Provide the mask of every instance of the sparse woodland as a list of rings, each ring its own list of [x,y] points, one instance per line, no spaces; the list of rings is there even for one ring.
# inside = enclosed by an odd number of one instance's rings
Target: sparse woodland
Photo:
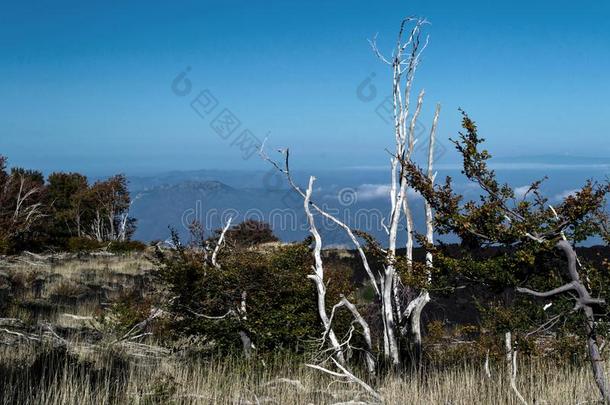
[[[306,185],[296,183],[291,171],[291,159],[298,159],[299,153],[283,147],[276,155],[261,147],[260,158],[280,173],[301,201],[311,235],[301,243],[281,244],[268,225],[254,220],[234,224],[230,217],[222,229],[206,236],[203,224],[192,223],[190,240],[182,242],[174,231],[169,241],[147,245],[130,240],[137,221],[128,215],[132,200],[123,175],[90,184],[84,176],[74,173],[52,173],[45,182],[41,173],[20,169],[7,170],[6,158],[0,158],[0,251],[4,252],[0,265],[0,402],[4,403],[208,403],[247,404],[276,403],[373,404],[377,403],[458,404],[557,404],[610,403],[607,342],[610,337],[607,303],[610,299],[609,223],[607,200],[610,182],[587,181],[580,190],[553,207],[541,192],[542,179],[533,179],[529,191],[519,198],[511,186],[498,182],[477,126],[466,112],[462,112],[462,130],[452,141],[463,161],[462,175],[481,191],[479,200],[469,201],[454,191],[452,178],[436,179],[434,152],[441,107],[436,103],[427,139],[417,139],[415,127],[424,107],[425,91],[416,91],[415,77],[428,42],[425,19],[407,18],[401,22],[395,44],[386,54],[376,40],[370,41],[375,56],[390,71],[394,118],[388,161],[390,188],[384,240],[378,240],[329,213],[313,196],[316,178],[313,173]],[[322,220],[331,222],[353,242],[350,250],[327,249],[320,230]],[[409,200],[413,189],[425,198],[424,212],[416,212]],[[427,142],[427,161],[414,161],[415,142]],[[423,217],[427,228],[423,235],[415,230],[414,216]],[[606,245],[583,249],[579,244],[593,237]],[[460,237],[457,245],[439,242],[445,234]]]
[[[135,219],[128,216],[131,200],[127,187],[127,178],[123,175],[117,175],[105,180],[89,184],[86,177],[78,173],[51,173],[46,181],[41,172],[18,168],[6,169],[7,158],[0,155],[0,253],[13,253],[25,250],[43,250],[56,249],[61,250],[100,247],[103,242],[127,242],[135,230]]]

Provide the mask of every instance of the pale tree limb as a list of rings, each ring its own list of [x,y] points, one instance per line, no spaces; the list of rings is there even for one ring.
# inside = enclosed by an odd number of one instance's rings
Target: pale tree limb
[[[425,288],[420,291],[419,296],[409,304],[408,311],[410,320],[411,332],[416,357],[418,364],[421,363],[422,337],[421,328],[421,315],[424,308],[430,300],[429,292]],[[428,158],[427,176],[433,184],[436,176],[433,172],[434,158],[434,152],[436,132],[440,113],[440,104],[437,104],[429,137]],[[425,200],[426,232],[426,242],[430,245],[434,245],[434,230],[433,213],[432,208],[429,203]],[[431,252],[427,250],[426,255],[427,283],[430,284],[432,280],[433,257]]]
[[[406,223],[406,233],[407,237],[405,254],[407,261],[408,270],[412,272],[413,264],[414,232],[415,228],[414,225],[414,221],[407,194],[402,202],[402,206],[405,217]]]
[[[376,56],[383,62],[389,65],[392,65],[392,61],[391,63],[381,52],[378,48],[377,43],[377,38],[378,34],[375,34],[375,35],[372,40],[368,40],[368,41]]]
[[[489,363],[489,350],[487,350],[485,358],[484,366],[484,370],[485,374],[488,379],[491,379],[491,373]]]
[[[306,364],[306,366],[323,372],[332,376],[345,379],[350,382],[355,383],[359,385],[371,396],[378,401],[383,401],[382,396],[378,393],[369,385],[349,371],[346,368],[333,358],[332,360],[341,372],[341,373],[333,371],[318,365],[310,364]]]
[[[164,315],[166,313],[159,308],[152,308],[147,318],[140,322],[135,325],[119,339],[115,340],[112,344],[132,338],[134,334],[138,333],[142,331],[154,320]]]
[[[250,359],[252,356],[252,351],[255,350],[255,346],[252,341],[248,334],[245,331],[241,330],[238,333],[242,342],[244,353],[244,355],[246,359]]]
[[[224,241],[225,235],[229,228],[231,224],[232,219],[230,216],[229,218],[219,237],[218,241],[216,245],[211,258],[212,264],[216,268],[220,269],[221,266],[217,263],[217,256]]]
[[[307,216],[311,233],[314,239],[314,274],[307,276],[315,282],[317,293],[317,301],[318,313],[325,329],[328,330],[328,336],[335,355],[341,364],[345,363],[344,355],[338,340],[330,322],[326,309],[326,287],[324,283],[324,269],[321,254],[322,244],[322,240],[315,224],[315,220],[310,209],[310,201],[313,190],[313,184],[316,178],[311,175],[304,200],[304,209]]]
[[[331,324],[337,309],[341,307],[346,307],[351,312],[354,319],[361,327],[364,338],[367,345],[367,349],[365,353],[365,357],[368,371],[371,374],[375,374],[376,366],[375,360],[372,354],[373,349],[372,344],[371,333],[369,325],[359,312],[355,305],[350,302],[346,297],[342,296],[341,300],[337,304],[333,306],[329,321],[329,327]],[[324,333],[324,338],[330,330],[326,329]],[[349,346],[349,339],[347,342]]]
[[[244,329],[239,331],[240,338],[242,342],[244,353],[246,359],[250,359],[252,357],[252,353],[256,348],[249,335]],[[238,310],[240,317],[240,321],[245,323],[247,320],[247,291],[242,291],[241,295],[240,306]]]
[[[222,315],[214,316],[204,314],[196,312],[190,309],[186,308],[188,312],[197,317],[199,317],[210,320],[219,320],[224,319],[230,316],[234,316],[236,315],[235,311],[231,309],[226,312],[226,313]]]
[[[587,338],[587,348],[596,384],[605,403],[610,404],[610,387],[606,375],[603,358],[601,356],[601,351],[597,339],[596,322],[594,312],[592,305],[601,305],[605,304],[605,300],[591,297],[590,293],[580,280],[580,276],[577,267],[577,256],[575,251],[571,244],[563,238],[556,243],[556,247],[563,251],[568,260],[568,273],[571,279],[571,282],[561,287],[545,292],[538,292],[523,288],[518,288],[517,291],[529,294],[538,297],[550,297],[564,292],[574,290],[577,295],[575,299],[576,303],[574,310],[583,310],[585,318],[585,331]]]
[[[406,255],[408,268],[410,272],[412,269],[413,256],[414,238],[413,234],[414,230],[414,225],[413,216],[408,201],[408,195],[407,191],[408,187],[408,183],[403,171],[401,169],[401,191],[404,186],[404,192],[402,204],[406,220],[407,232]],[[411,120],[408,132],[408,147],[405,158],[406,160],[410,160],[414,151],[416,141],[415,136],[415,128],[417,120],[421,112],[425,92],[422,90],[418,96],[416,109]],[[410,96],[406,92],[405,97]]]
[[[519,391],[516,385],[517,367],[517,349],[512,347],[512,335],[510,331],[505,333],[506,362],[510,370],[509,372],[510,386],[516,396],[522,404],[527,405],[527,402]]]
[[[437,103],[429,139],[427,175],[431,182],[433,185],[437,173],[433,173],[435,143],[436,133],[441,106]],[[434,234],[433,211],[431,206],[428,201],[425,201],[426,221],[426,235],[427,243],[431,245],[434,243]],[[433,258],[431,252],[426,252],[426,266],[430,269],[433,265]],[[431,282],[431,274],[428,274],[428,282]]]
[[[551,297],[558,294],[577,289],[573,281],[569,283],[562,286],[549,291],[543,292],[539,292],[525,288],[518,287],[515,289],[519,292],[531,295],[537,297],[542,298]]]
[[[141,196],[141,194],[138,194],[134,199],[130,201],[129,205],[126,212],[122,214],[121,221],[119,227],[118,240],[121,241],[125,241],[127,236],[127,224],[129,217],[129,213],[134,202],[138,200]]]
[[[312,201],[310,196],[310,206],[315,209],[318,213],[344,230],[354,245],[358,253],[366,273],[369,278],[371,284],[377,295],[380,295],[380,291],[375,277],[372,271],[366,255],[358,239],[352,230],[348,225],[324,210]],[[284,155],[284,162],[283,166],[271,159],[265,152],[264,147],[266,142],[265,138],[259,150],[259,156],[264,160],[271,164],[281,173],[285,176],[291,188],[299,194],[303,198],[305,198],[306,194],[294,181],[290,172],[289,159],[290,153],[289,149],[283,149],[278,151]]]
[[[551,205],[549,205],[549,207],[552,212],[557,220],[561,219],[560,218],[557,212],[553,206]],[[560,235],[563,240],[567,242],[568,240],[564,230],[561,230]],[[582,264],[577,255],[576,259],[577,265],[578,263],[579,268],[583,268]],[[590,282],[587,277],[587,281],[589,284],[590,286]]]
[[[267,382],[261,385],[265,387],[274,385],[280,383],[286,384],[292,386],[298,390],[301,391],[306,391],[306,389],[302,382],[298,380],[286,378],[277,378],[275,379]]]

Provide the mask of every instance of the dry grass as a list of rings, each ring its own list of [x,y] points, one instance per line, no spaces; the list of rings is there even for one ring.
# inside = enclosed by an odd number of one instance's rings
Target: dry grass
[[[218,357],[209,361],[197,360],[192,355],[166,354],[143,357],[134,356],[125,345],[109,347],[110,340],[75,342],[71,355],[39,345],[26,344],[18,340],[0,346],[0,404],[276,404],[332,404],[353,401],[370,404],[373,399],[357,386],[338,381],[304,366],[305,359],[288,356],[279,356],[246,362],[240,357]],[[18,260],[6,266],[0,265],[0,270],[11,274],[13,280],[21,278],[26,286],[19,296],[20,300],[53,303],[50,310],[33,315],[31,306],[15,305],[8,316],[24,320],[49,322],[61,328],[72,328],[74,340],[97,328],[93,316],[100,311],[102,298],[80,297],[84,286],[92,290],[94,284],[108,289],[115,285],[131,288],[135,277],[144,274],[153,265],[140,255],[110,257],[72,258],[63,261],[32,265]],[[517,397],[510,391],[503,364],[492,364],[492,379],[487,379],[479,364],[464,364],[448,368],[431,369],[420,374],[409,373],[369,381],[382,396],[386,404],[518,404]],[[517,385],[529,404],[596,404],[598,393],[587,367],[560,367],[549,362],[523,360],[519,371]],[[75,297],[75,301],[67,303],[54,302],[53,297],[58,295],[67,299]],[[36,292],[34,287],[37,276],[44,280],[44,286]]]
[[[143,253],[133,253],[121,255],[103,255],[80,257],[73,255],[65,259],[57,260],[41,260],[35,256],[23,255],[19,257],[13,257],[10,262],[1,263],[0,267],[4,267],[7,270],[26,274],[30,273],[57,274],[67,278],[81,277],[82,274],[94,273],[102,277],[113,273],[133,275],[152,268],[152,264]]]
[[[4,347],[0,352],[2,363],[0,390],[4,404],[24,403],[67,404],[167,404],[255,404],[259,403],[288,404],[331,404],[352,401],[371,403],[372,399],[356,386],[334,380],[304,366],[302,360],[280,356],[271,359],[267,358],[264,367],[262,359],[246,362],[237,357],[224,357],[205,362],[187,358],[167,357],[159,360],[143,359],[126,361],[120,353],[99,350],[80,357],[79,361],[50,352],[40,356],[40,351],[29,348],[14,349]],[[496,370],[492,379],[487,379],[479,367],[464,365],[445,370],[437,370],[421,375],[406,374],[401,376],[388,377],[374,383],[387,404],[517,404],[502,370]],[[536,362],[523,365],[518,380],[519,388],[530,404],[573,404],[596,403],[597,393],[587,368],[559,368],[553,365]],[[44,370],[33,370],[23,373],[33,361],[35,366],[45,365]]]
[[[78,316],[89,317],[94,316],[104,301],[110,301],[126,291],[143,288],[142,281],[154,266],[142,253],[108,256],[88,256],[80,257],[73,255],[59,260],[51,258],[42,259],[26,255],[0,260],[0,270],[14,285],[12,293],[21,303],[30,303],[28,311],[14,306],[6,316],[21,318],[31,316],[32,307],[45,307],[44,320],[54,323],[61,317],[65,321],[71,319],[62,315],[66,312]]]

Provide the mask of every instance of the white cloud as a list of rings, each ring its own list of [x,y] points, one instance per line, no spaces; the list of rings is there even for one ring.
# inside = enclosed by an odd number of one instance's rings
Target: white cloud
[[[564,200],[569,196],[572,196],[576,194],[579,190],[577,189],[574,189],[570,190],[566,190],[558,194],[553,197],[553,201],[560,202]]]
[[[514,193],[515,191],[515,197],[519,198],[523,198],[528,191],[529,191],[531,186],[529,185],[525,185],[520,187],[515,188]]]
[[[379,184],[363,184],[357,187],[356,192],[359,200],[364,201],[388,197],[391,189],[389,185]]]
[[[391,187],[389,184],[363,184],[358,186],[356,190],[357,196],[359,201],[367,201],[377,199],[385,199],[389,198]],[[407,193],[409,197],[414,198],[421,198],[421,195],[416,191],[410,188]]]

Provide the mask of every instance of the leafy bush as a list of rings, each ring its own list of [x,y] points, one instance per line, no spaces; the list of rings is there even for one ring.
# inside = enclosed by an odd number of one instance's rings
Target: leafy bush
[[[75,253],[80,253],[93,251],[102,248],[103,244],[93,239],[81,237],[72,237],[68,239],[67,247],[68,251]]]
[[[225,236],[227,240],[239,247],[249,247],[271,242],[278,242],[279,240],[273,233],[269,224],[257,220],[249,219],[233,226],[228,230]]]
[[[135,291],[130,291],[123,294],[109,307],[107,311],[102,312],[97,319],[104,329],[114,334],[120,338],[137,324],[147,318],[151,309],[151,304],[149,300],[143,299],[139,293]]]
[[[206,347],[226,352],[241,349],[240,332],[245,332],[255,344],[258,351],[269,351],[279,349],[287,349],[302,352],[309,341],[320,336],[322,331],[317,312],[315,286],[306,277],[311,272],[312,258],[308,245],[304,243],[254,251],[246,249],[238,249],[223,253],[219,259],[220,269],[209,264],[200,250],[183,248],[177,241],[178,249],[172,252],[158,252],[159,269],[157,274],[171,299],[170,310],[175,315],[171,329],[176,340],[186,337],[205,337]],[[340,292],[348,291],[342,283],[349,284],[351,274],[329,271],[328,302],[338,302]],[[245,313],[241,305],[245,297]]]

